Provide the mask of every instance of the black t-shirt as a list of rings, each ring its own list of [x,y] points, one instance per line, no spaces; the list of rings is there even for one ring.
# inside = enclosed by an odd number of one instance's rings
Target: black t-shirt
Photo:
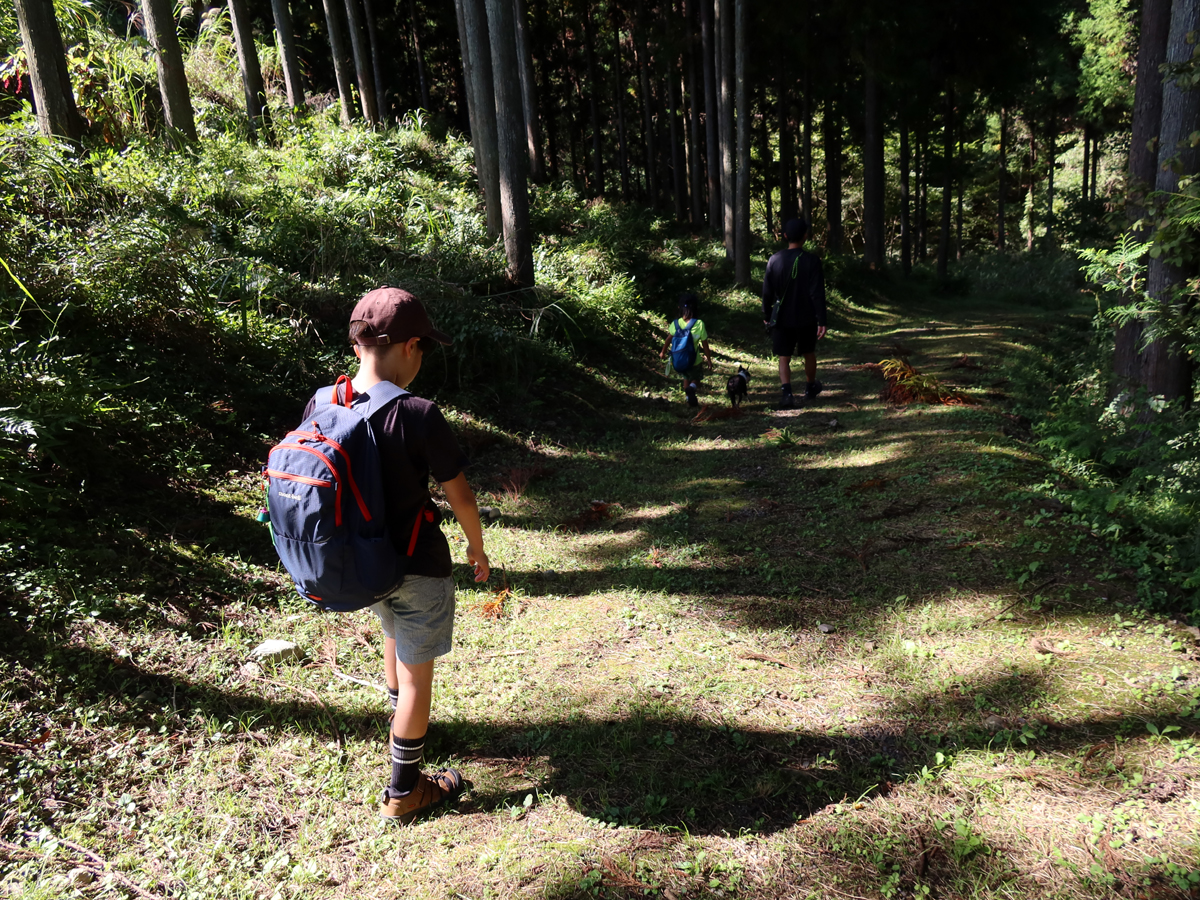
[[[776,324],[785,327],[794,327],[813,324],[826,325],[826,303],[823,273],[820,259],[814,255],[799,249],[787,249],[770,256],[764,277],[762,298],[765,321],[769,321],[776,298],[783,297]],[[796,274],[792,277],[793,267]]]
[[[440,483],[451,481],[461,473],[469,463],[442,413],[432,401],[408,394],[388,404],[371,416],[370,422],[380,449],[388,531],[399,553],[406,554],[416,516],[430,502],[429,480],[431,476]],[[440,514],[435,512],[435,522],[422,522],[416,549],[407,569],[408,574],[446,578],[452,573],[449,545],[439,526]],[[311,399],[304,412],[304,419],[311,414],[315,404]]]

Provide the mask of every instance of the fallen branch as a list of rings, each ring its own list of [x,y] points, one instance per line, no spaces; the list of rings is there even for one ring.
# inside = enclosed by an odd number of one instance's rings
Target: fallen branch
[[[740,656],[741,659],[768,662],[790,669],[796,669],[797,667],[777,658],[763,654],[748,652]]]
[[[79,854],[91,861],[91,866],[85,863],[82,867],[91,870],[97,870],[110,875],[123,886],[139,896],[151,900],[167,900],[162,895],[147,891],[127,876],[112,867],[110,863],[92,851],[61,837],[53,837],[49,839],[56,845],[62,846]],[[10,846],[18,849],[24,849],[25,854],[34,852],[0,841],[0,845],[4,845],[7,850]],[[41,837],[31,832],[23,832],[27,838],[37,839]]]

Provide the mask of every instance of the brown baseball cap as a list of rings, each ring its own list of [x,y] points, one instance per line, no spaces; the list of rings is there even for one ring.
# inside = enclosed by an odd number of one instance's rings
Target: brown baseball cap
[[[434,328],[422,303],[407,291],[385,285],[369,292],[358,301],[350,317],[351,324],[360,320],[368,326],[356,337],[356,344],[367,346],[401,343],[415,337],[426,337],[448,346],[453,342],[450,337]]]

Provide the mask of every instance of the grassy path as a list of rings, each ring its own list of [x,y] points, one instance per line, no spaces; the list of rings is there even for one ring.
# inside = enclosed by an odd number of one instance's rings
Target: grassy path
[[[1196,635],[1126,608],[1131,588],[1089,527],[1031,489],[1051,474],[1023,441],[1022,422],[1003,416],[1004,362],[1039,323],[1017,315],[851,313],[821,349],[825,394],[810,408],[775,414],[776,382],[751,302],[728,298],[705,315],[717,340],[718,388],[739,361],[755,373],[745,416],[693,424],[676,390],[644,360],[645,378],[592,386],[572,413],[547,403],[536,427],[518,436],[460,414],[456,422],[478,462],[471,478],[502,516],[486,533],[496,577],[486,589],[460,592],[456,651],[439,664],[428,762],[460,766],[475,785],[454,812],[404,830],[381,827],[375,805],[384,773],[385,700],[378,688],[380,639],[370,614],[319,618],[288,597],[271,575],[248,570],[244,597],[215,611],[79,629],[69,638],[78,671],[124,672],[123,692],[81,700],[89,682],[53,687],[51,674],[30,663],[31,692],[12,699],[44,712],[49,740],[5,753],[11,767],[29,766],[25,805],[53,818],[56,833],[108,860],[117,878],[70,844],[51,844],[6,822],[4,884],[19,897],[66,897],[68,869],[87,866],[99,877],[79,890],[167,897],[738,897],[1195,896],[1200,877],[1200,756]],[[888,407],[879,400],[880,377],[855,365],[898,355],[973,394],[981,405]],[[276,635],[299,641],[309,659],[265,669],[244,663],[249,646]],[[576,416],[604,422],[606,437],[583,445],[571,432]],[[59,773],[77,787],[54,788]]]

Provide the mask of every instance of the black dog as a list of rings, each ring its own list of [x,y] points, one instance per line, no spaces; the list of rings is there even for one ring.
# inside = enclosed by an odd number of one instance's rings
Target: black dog
[[[747,389],[750,378],[750,374],[744,366],[740,366],[736,374],[730,377],[727,382],[727,394],[733,407],[737,407],[740,403],[747,395]]]

